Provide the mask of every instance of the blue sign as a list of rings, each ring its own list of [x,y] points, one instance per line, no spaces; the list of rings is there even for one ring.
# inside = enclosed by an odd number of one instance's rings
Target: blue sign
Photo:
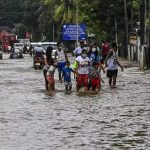
[[[63,26],[63,40],[86,40],[86,28],[87,28],[85,24],[81,24],[77,26],[78,25],[70,24],[66,24],[64,25]]]

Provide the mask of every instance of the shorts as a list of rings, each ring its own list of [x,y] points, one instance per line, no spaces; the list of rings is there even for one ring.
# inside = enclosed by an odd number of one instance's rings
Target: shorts
[[[72,87],[72,83],[69,81],[64,81],[65,86],[67,86]]]
[[[47,76],[46,77],[46,78],[49,84],[54,85],[55,83],[54,76],[49,75]]]
[[[88,74],[78,74],[77,77],[77,88],[82,87],[88,87]]]
[[[65,68],[66,62],[59,62],[57,63],[58,71],[59,72],[60,72]]]
[[[92,89],[100,88],[101,84],[100,86],[101,83],[100,78],[96,77],[90,79],[91,83]]]
[[[109,78],[113,78],[111,77],[116,76],[117,78],[118,73],[118,69],[114,70],[107,70],[107,77]]]

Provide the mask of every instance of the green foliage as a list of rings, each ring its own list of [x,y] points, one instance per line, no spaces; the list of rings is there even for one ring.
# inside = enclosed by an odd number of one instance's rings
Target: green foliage
[[[77,11],[77,3],[79,8],[78,15],[78,19],[79,23],[84,22],[88,25],[88,33],[92,33],[96,34],[96,37],[99,41],[107,39],[113,39],[115,36],[115,18],[116,18],[118,30],[118,34],[123,35],[124,31],[125,22],[124,15],[124,0],[31,0],[6,0],[8,1],[0,0],[0,22],[5,22],[20,23],[24,24],[25,30],[33,32],[33,38],[37,40],[42,38],[43,35],[50,39],[51,39],[52,35],[53,23],[55,26],[55,36],[60,37],[60,28],[63,23],[76,23],[77,21],[76,17]],[[127,4],[127,11],[128,13],[129,27],[131,22],[136,23],[134,22],[139,21],[139,12],[140,0],[126,0]],[[131,14],[134,14],[132,19]]]
[[[140,5],[139,0],[132,0],[133,2],[133,6],[134,10],[139,10]]]

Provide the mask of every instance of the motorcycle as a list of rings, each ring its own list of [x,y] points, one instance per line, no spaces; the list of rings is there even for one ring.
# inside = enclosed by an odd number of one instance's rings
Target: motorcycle
[[[44,58],[40,57],[35,57],[34,60],[34,69],[43,69],[44,65]]]

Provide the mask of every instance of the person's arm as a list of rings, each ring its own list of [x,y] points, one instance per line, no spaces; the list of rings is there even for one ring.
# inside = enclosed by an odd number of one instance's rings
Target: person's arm
[[[110,50],[107,55],[104,63],[107,67],[107,62],[108,58],[110,58],[113,54],[113,50]]]
[[[76,66],[75,73],[78,74],[79,63],[80,62],[76,61]]]
[[[55,60],[56,60],[58,55],[57,50],[55,53]]]
[[[74,51],[73,52],[75,56],[77,52],[77,48],[76,47]]]
[[[118,61],[119,60],[115,60],[118,66],[121,68],[121,69],[123,73],[123,69],[124,70],[122,66]]]
[[[46,52],[45,53],[44,49],[42,49],[42,54],[43,56]]]
[[[67,62],[68,58],[66,51],[64,49],[65,59]]]
[[[48,65],[47,56],[45,55],[44,54],[44,59],[45,65],[49,66]]]
[[[101,62],[99,62],[100,69],[104,70],[103,71],[104,74],[105,72],[105,67],[103,66]]]
[[[71,68],[71,72],[76,73],[76,71]]]

